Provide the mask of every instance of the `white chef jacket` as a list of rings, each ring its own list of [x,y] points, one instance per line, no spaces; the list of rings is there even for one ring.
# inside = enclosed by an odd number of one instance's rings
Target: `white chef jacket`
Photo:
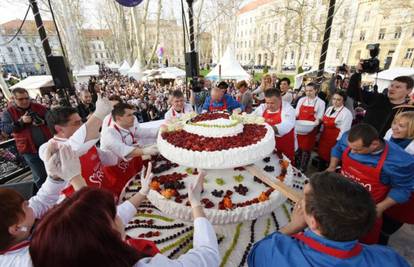
[[[215,232],[210,222],[205,217],[199,217],[194,220],[193,249],[182,255],[177,259],[173,260],[159,253],[152,257],[142,259],[135,264],[134,267],[150,267],[154,266],[183,267],[214,267],[219,266],[220,260],[218,248],[218,244]]]
[[[326,111],[324,115],[331,118],[336,117],[335,122],[337,128],[339,128],[340,132],[336,140],[340,140],[342,136],[345,132],[349,131],[352,125],[353,118],[352,114],[350,110],[344,106],[341,108],[336,109],[334,113],[332,115],[331,112],[334,106],[330,106]]]
[[[305,97],[300,98],[296,107],[296,118],[299,114],[300,108],[302,105],[307,106],[314,106],[315,112],[315,118],[321,120],[322,120],[325,110],[325,102],[321,99],[318,97],[312,100],[305,96]]]
[[[281,116],[282,122],[276,125],[276,127],[278,130],[279,135],[277,136],[283,136],[290,132],[294,127],[295,125],[295,121],[296,117],[295,115],[295,111],[291,105],[288,102],[282,101],[282,105]],[[254,115],[259,116],[263,116],[264,113],[266,109],[266,104],[261,104],[260,106],[256,108],[253,112]]]
[[[85,142],[86,136],[86,126],[82,125],[69,139],[55,137],[51,139],[46,143],[39,147],[39,157],[45,162],[45,152],[49,142],[56,141],[54,142],[65,144],[70,146],[71,148],[79,157],[85,154],[96,144],[99,139],[95,139]],[[118,159],[115,154],[109,151],[97,148],[98,154],[102,164],[105,166],[112,166],[118,164]]]
[[[406,152],[412,155],[414,155],[414,141],[413,139],[410,143],[405,149]],[[386,133],[384,137],[385,140],[389,141],[391,139],[393,132],[391,127]]]
[[[293,93],[289,90],[290,91],[286,92],[287,93],[281,96],[283,101],[284,101],[290,104],[292,103],[294,98]]]
[[[103,132],[102,131],[101,144],[102,149],[111,151],[119,158],[126,160],[126,156],[132,152],[138,145],[142,146],[146,144],[148,139],[155,140],[158,133],[158,128],[142,128],[139,123],[134,124],[134,126],[129,129],[125,129],[121,127],[115,123],[114,123]],[[117,125],[119,131],[113,126]],[[139,143],[134,145],[134,140]]]
[[[166,112],[164,116],[165,120],[169,120],[175,117],[175,118],[180,118],[185,114],[193,112],[193,109],[191,105],[186,103],[184,105],[184,113],[180,113],[176,112],[173,111],[173,107],[172,107]],[[175,113],[175,116],[174,115]]]
[[[61,192],[65,187],[67,182],[61,181],[57,181],[52,179],[48,177],[45,182],[35,196],[31,197],[29,201],[29,207],[33,210],[35,218],[38,219],[42,217],[49,209],[55,205],[59,198]],[[17,250],[10,251],[0,256],[0,267],[12,266],[27,267],[32,266],[32,264],[29,252],[29,246],[25,246]]]

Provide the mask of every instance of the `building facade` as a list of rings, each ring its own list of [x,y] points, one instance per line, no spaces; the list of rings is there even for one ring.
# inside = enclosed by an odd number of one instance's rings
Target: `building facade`
[[[303,5],[295,1],[255,0],[242,7],[237,14],[237,28],[234,42],[235,46],[236,57],[242,65],[267,65],[277,70],[296,69],[300,66],[314,69],[318,68],[328,8],[328,1],[316,0],[303,1]],[[344,0],[336,3],[325,67],[333,70],[338,66],[344,64],[355,66],[359,60],[369,58],[369,52],[366,48],[369,43],[380,43],[379,59],[381,68],[396,67],[414,67],[414,0],[391,1],[371,0]]]
[[[96,29],[82,29],[82,36],[85,41],[85,48],[83,48],[87,51],[85,54],[85,60],[86,64],[91,65],[97,63],[105,63],[107,64],[112,62],[112,58],[109,51],[108,46],[109,39],[112,33],[108,30]]]
[[[3,68],[3,71],[25,77],[34,74],[45,74],[47,71],[47,64],[43,49],[37,29],[34,21],[28,21],[25,22],[19,35],[11,42],[3,46],[0,46],[0,64]],[[22,22],[21,20],[13,20],[0,25],[0,44],[5,44],[15,35]],[[59,41],[52,21],[44,21],[45,28],[48,36],[48,39],[54,55],[60,55],[61,51]]]

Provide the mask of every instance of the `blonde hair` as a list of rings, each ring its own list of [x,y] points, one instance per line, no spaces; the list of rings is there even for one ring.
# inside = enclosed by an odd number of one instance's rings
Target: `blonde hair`
[[[405,111],[407,112],[403,112],[399,113],[395,116],[393,121],[392,124],[396,123],[401,119],[403,118],[407,120],[408,126],[408,133],[407,138],[412,139],[414,139],[414,111]]]

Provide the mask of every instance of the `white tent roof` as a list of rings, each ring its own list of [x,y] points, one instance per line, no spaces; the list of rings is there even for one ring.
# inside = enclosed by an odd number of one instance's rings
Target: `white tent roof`
[[[121,66],[118,70],[122,75],[126,75],[128,72],[130,68],[130,67],[129,63],[125,60],[124,60]]]
[[[37,96],[36,95],[40,94],[40,88],[46,87],[50,87],[54,86],[54,84],[53,79],[51,75],[41,75],[37,76],[30,76],[21,81],[9,88],[10,90],[11,91],[16,88],[20,87],[26,89],[28,92],[30,97],[34,98]]]
[[[127,73],[128,77],[131,77],[137,80],[141,80],[142,76],[143,76],[141,68],[141,65],[139,61],[137,60],[136,59],[133,65],[128,71]]]
[[[76,77],[94,76],[98,76],[99,74],[99,66],[97,65],[88,65],[78,71],[75,71],[73,75]]]
[[[376,77],[379,78],[377,79],[378,91],[381,92],[385,89],[388,88],[391,83],[392,80],[399,76],[409,76],[413,78],[414,78],[414,68],[407,68],[400,67],[396,68],[390,68],[390,69],[379,72],[377,77],[376,74],[372,74],[368,76],[368,79],[371,80],[371,78],[374,82]]]
[[[161,78],[166,79],[173,79],[182,78],[186,76],[186,72],[176,67],[168,67],[164,68],[161,68],[157,70],[161,73]]]
[[[112,62],[108,64],[107,63],[107,67],[111,69],[112,70],[117,70],[121,67],[119,65],[113,62]]]
[[[294,84],[295,89],[297,89],[301,86],[303,81],[303,77],[306,75],[311,75],[309,76],[316,75],[318,71],[319,70],[309,70],[296,75],[295,76],[294,81],[295,79],[295,86]],[[325,68],[324,73],[332,74],[335,73],[335,72],[328,69],[326,69]]]
[[[53,79],[51,75],[41,75],[37,76],[30,76],[14,85],[9,89],[12,90],[19,87],[27,90],[38,89],[45,87],[49,87],[54,86],[54,84]]]
[[[215,80],[222,79],[226,79],[245,80],[250,78],[250,75],[244,70],[236,59],[234,55],[234,51],[229,45],[226,51],[223,56],[215,67],[205,78]],[[221,65],[221,76],[219,71]]]

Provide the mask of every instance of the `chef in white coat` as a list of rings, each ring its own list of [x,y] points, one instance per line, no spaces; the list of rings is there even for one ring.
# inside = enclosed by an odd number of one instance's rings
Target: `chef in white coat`
[[[152,145],[147,147],[140,146],[139,139],[146,137],[150,137],[155,140],[158,130],[156,129],[149,129],[140,127],[134,123],[136,118],[134,114],[135,111],[133,106],[125,103],[120,103],[115,105],[112,114],[113,123],[102,133],[101,142],[102,149],[110,151],[118,157],[119,161],[117,165],[113,166],[105,166],[103,169],[105,175],[113,184],[112,190],[120,193],[130,179],[138,173],[142,169],[144,156],[147,160],[153,155],[159,154],[156,145]]]
[[[185,114],[187,114],[193,112],[193,107],[189,104],[185,103],[184,95],[180,90],[176,90],[172,92],[171,103],[172,107],[166,112],[165,117],[166,120],[170,120],[174,118],[180,118]]]

